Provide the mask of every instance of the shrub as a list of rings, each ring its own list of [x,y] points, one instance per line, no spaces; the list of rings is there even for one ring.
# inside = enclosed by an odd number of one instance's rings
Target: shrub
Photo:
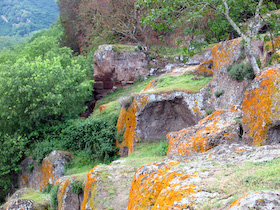
[[[212,114],[214,110],[211,108],[207,108],[205,111],[207,115],[211,115]]]
[[[215,92],[215,96],[218,98],[222,95],[223,95],[225,91],[224,90],[220,90]]]
[[[83,187],[84,189],[83,183],[80,181],[74,180],[76,181],[71,182],[70,189],[72,190],[70,191],[77,194],[81,194],[83,191]]]
[[[166,138],[164,141],[160,142],[160,144],[155,153],[157,156],[166,156],[167,154],[167,152],[169,145],[166,140]]]
[[[240,63],[242,64],[236,64],[231,67],[229,71],[229,74],[231,78],[236,80],[241,81],[245,78],[250,79],[254,79],[255,75],[253,69],[250,64],[246,63],[248,64]]]

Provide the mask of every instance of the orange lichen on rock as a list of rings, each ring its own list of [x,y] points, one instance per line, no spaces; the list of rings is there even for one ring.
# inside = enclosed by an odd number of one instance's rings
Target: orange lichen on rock
[[[131,188],[128,206],[128,210],[145,209],[152,209],[150,210],[160,209],[164,210],[171,209],[181,209],[187,206],[192,206],[192,200],[191,196],[196,193],[196,186],[192,184],[187,183],[187,179],[191,177],[195,177],[197,175],[184,175],[173,170],[172,169],[180,163],[176,161],[166,163],[162,162],[152,165],[145,165],[140,168],[136,173],[132,182],[132,188]],[[183,198],[189,198],[189,202],[187,204],[181,202]]]
[[[280,45],[280,36],[276,37],[273,41],[273,43],[272,45],[272,41],[269,41],[265,43],[264,47],[264,51],[271,51],[272,53],[273,49],[273,45],[274,45],[274,48],[278,48]]]
[[[96,166],[88,172],[87,176],[87,180],[84,189],[84,198],[83,198],[81,210],[94,209],[94,196],[96,192],[95,191],[95,187],[96,181],[94,176],[93,173],[96,170],[97,166]]]
[[[42,162],[41,169],[41,174],[42,178],[41,176],[40,190],[41,190],[46,187],[47,187],[48,184],[51,179],[54,183],[56,180],[53,180],[54,176],[53,171],[53,163],[51,163],[48,159],[44,159]]]
[[[245,151],[244,149],[240,150],[236,150],[233,152],[240,153],[241,153]]]
[[[169,141],[169,146],[167,156],[190,155],[197,152],[201,153],[205,152],[224,141],[231,141],[236,142],[239,140],[237,135],[231,135],[239,132],[239,126],[234,119],[239,116],[239,112],[227,112],[219,110],[202,120],[196,125],[192,127],[175,132],[168,133],[167,137]]]
[[[150,89],[155,86],[156,83],[155,80],[153,80],[147,85],[146,86],[143,90],[144,91],[146,91]]]
[[[251,145],[260,146],[266,143],[268,131],[273,125],[280,117],[280,95],[279,91],[280,77],[280,69],[276,67],[269,69],[265,71],[259,76],[255,78],[252,88],[247,90],[245,94],[245,98],[243,102],[243,119],[244,129],[245,137],[244,135],[245,142]]]
[[[192,71],[195,74],[205,76],[212,76],[213,74],[213,61],[211,58],[210,60],[206,61],[201,64],[196,68]]]
[[[119,143],[116,144],[120,146],[120,150],[124,147],[128,147],[129,153],[131,153],[133,152],[133,148],[134,142],[136,139],[135,131],[136,123],[136,118],[137,106],[134,98],[134,100],[131,106],[127,109],[126,110],[123,106],[121,109],[121,112],[118,119],[117,126],[117,132],[121,132],[124,131],[123,137],[123,141],[119,144]]]
[[[237,56],[238,53],[240,53],[241,44],[240,43],[242,39],[240,38],[236,39],[235,39],[221,43],[218,44],[213,47],[212,50],[213,68],[215,72],[219,72],[221,69],[226,67],[230,65],[233,60],[234,57]]]
[[[229,209],[235,206],[241,205],[240,204],[241,200],[247,197],[249,195],[247,194],[243,196],[231,203],[230,207],[229,208]]]
[[[67,188],[71,182],[71,180],[67,179],[63,181],[61,182],[63,183],[60,183],[60,179],[58,180],[57,180],[56,184],[59,184],[59,187],[57,195],[58,203],[58,210],[64,209],[63,208],[63,197],[65,196],[67,189]]]

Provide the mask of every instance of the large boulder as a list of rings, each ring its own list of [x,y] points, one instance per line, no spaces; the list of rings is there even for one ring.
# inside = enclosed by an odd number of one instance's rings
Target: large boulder
[[[19,187],[22,188],[33,188],[39,190],[43,190],[43,188],[46,188],[48,184],[55,184],[56,180],[63,176],[64,174],[65,168],[65,164],[71,160],[70,156],[67,152],[54,150],[45,158],[43,160],[41,164],[39,164],[34,160],[30,157],[25,159],[21,164],[22,168],[19,175]]]
[[[244,196],[238,199],[232,203],[229,209],[232,210],[254,209],[262,210],[273,209],[279,209],[280,207],[280,191],[259,191],[257,192],[251,193]]]
[[[9,202],[7,207],[6,210],[46,210],[47,208],[38,204],[38,203],[32,200],[24,199],[16,199],[18,200],[14,200]]]
[[[195,174],[184,174],[177,172],[174,168],[181,163],[177,161],[164,161],[153,164],[145,165],[138,169],[133,179],[130,194],[128,206],[127,210],[148,209],[182,209],[194,206],[193,205],[193,199],[194,195],[197,191],[197,187],[190,182],[191,178],[197,177]]]
[[[280,66],[277,66],[266,69],[262,74],[255,78],[253,82],[247,90],[245,94],[245,98],[243,102],[243,115],[244,137],[244,142],[250,145],[254,145],[256,146],[275,143],[280,143],[280,89],[279,91],[280,83]]]
[[[149,60],[145,53],[136,50],[135,46],[130,46],[122,45],[124,46],[105,45],[101,45],[94,55],[94,87],[96,94],[96,99],[100,98],[106,94],[115,87],[118,87],[128,83],[130,84],[134,81],[140,78],[143,78],[149,75],[148,60]]]
[[[237,110],[228,111],[218,110],[211,115],[204,119],[194,126],[187,128],[181,130],[176,132],[171,132],[167,135],[169,142],[169,148],[167,154],[167,156],[193,155],[195,153],[201,153],[206,151],[218,145],[223,143],[227,143],[240,142],[240,126],[238,120],[241,116],[241,112]]]

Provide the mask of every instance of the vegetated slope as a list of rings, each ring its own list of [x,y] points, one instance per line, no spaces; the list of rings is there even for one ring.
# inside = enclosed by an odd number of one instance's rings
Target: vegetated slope
[[[0,23],[1,30],[0,32],[0,36],[7,36],[18,35],[23,36],[30,33],[30,32],[40,30],[44,28],[48,28],[58,17],[58,8],[54,0],[2,0],[0,3],[0,16],[1,14]]]

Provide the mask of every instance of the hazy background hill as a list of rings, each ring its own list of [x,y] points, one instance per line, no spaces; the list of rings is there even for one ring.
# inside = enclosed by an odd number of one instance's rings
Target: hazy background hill
[[[1,0],[0,3],[0,49],[6,46],[10,46],[11,44],[16,43],[22,40],[22,37],[26,37],[31,33],[45,28],[49,28],[52,23],[55,22],[59,14],[58,7],[54,0]]]

